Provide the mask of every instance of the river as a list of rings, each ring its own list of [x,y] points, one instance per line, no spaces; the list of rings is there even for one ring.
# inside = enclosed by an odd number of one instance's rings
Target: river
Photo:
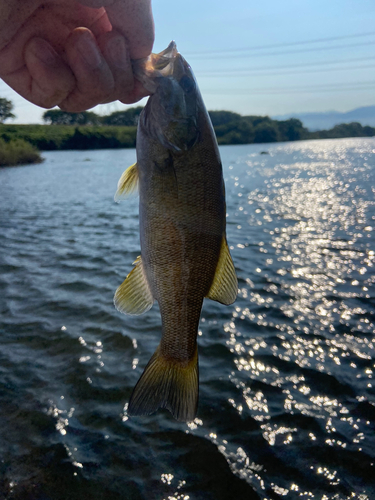
[[[239,297],[231,307],[205,300],[199,329],[200,397],[197,418],[189,424],[177,423],[166,410],[147,417],[127,417],[126,407],[131,391],[160,340],[160,316],[157,304],[145,315],[133,317],[122,315],[113,307],[113,295],[139,254],[138,201],[136,197],[118,204],[112,199],[122,171],[135,161],[135,150],[68,151],[43,153],[44,164],[0,169],[0,497],[9,500],[156,500],[297,499],[374,500],[375,492],[374,302],[375,220],[375,138],[364,138],[221,147],[227,198],[227,237],[239,279]]]

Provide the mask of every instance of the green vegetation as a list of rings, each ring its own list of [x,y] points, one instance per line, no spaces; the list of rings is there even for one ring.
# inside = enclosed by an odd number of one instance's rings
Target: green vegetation
[[[102,116],[102,122],[104,125],[125,126],[137,126],[138,122],[139,116],[143,108],[142,106],[138,106],[122,111],[114,112],[107,116]]]
[[[2,133],[6,127],[3,123],[10,118],[15,118],[15,116],[12,112],[13,108],[13,103],[5,98],[0,98],[0,167],[11,166],[34,163],[39,163],[43,161],[38,150],[29,142],[13,133],[9,135]]]
[[[47,123],[55,125],[101,125],[101,117],[94,112],[86,111],[78,113],[73,113],[67,112],[57,109],[47,110],[43,115],[43,120]]]
[[[33,161],[40,161],[36,148],[45,151],[51,150],[121,148],[135,147],[136,141],[136,126],[143,107],[139,106],[105,116],[99,116],[93,112],[87,111],[80,113],[69,113],[57,109],[49,110],[44,113],[43,118],[47,125],[12,125],[4,124],[5,120],[14,116],[11,112],[13,108],[12,102],[0,98],[0,165],[6,164],[6,158],[12,158],[12,164],[29,163]],[[209,111],[210,115],[219,144],[274,143],[272,142],[312,139],[351,137],[375,137],[375,128],[355,123],[337,125],[330,130],[326,130],[315,132],[309,132],[298,119],[290,119],[283,121],[274,120],[267,116],[245,116],[229,111]],[[15,151],[19,151],[19,159],[15,155]]]
[[[142,107],[132,108],[124,112],[116,112],[111,115],[104,117],[97,115],[93,112],[70,113],[59,110],[49,110],[44,113],[43,118],[48,125],[11,125],[2,123],[8,118],[15,117],[10,111],[13,105],[9,106],[8,100],[1,109],[1,101],[5,101],[0,98],[0,166],[7,166],[34,163],[42,161],[38,150],[48,151],[53,150],[71,150],[117,148],[128,148],[135,147],[136,139],[136,124]]]
[[[219,144],[235,144],[258,143],[264,143],[284,141],[293,141],[308,138],[309,131],[304,128],[302,122],[296,119],[291,119],[284,121],[279,121],[273,120],[267,116],[263,117],[257,116],[241,116],[240,114],[223,111],[210,111],[209,113],[216,133]]]
[[[0,138],[7,140],[16,139],[25,139],[38,149],[46,151],[53,150],[84,149],[125,148],[135,147],[136,133],[136,127],[96,126],[89,125],[76,127],[71,125],[5,125],[0,125]]]
[[[13,103],[10,101],[4,98],[0,98],[0,123],[4,123],[5,120],[11,118],[15,118],[15,116],[12,112],[13,108]]]
[[[136,146],[136,126],[114,125],[86,125],[82,126],[66,125],[16,125],[0,124],[0,137],[6,141],[21,139],[30,143],[39,150],[69,150],[116,148],[131,148]],[[267,117],[243,116],[239,115],[235,116],[229,121],[221,123],[216,114],[221,112],[210,112],[219,144],[222,145],[231,144],[270,143],[282,141],[294,141],[299,140],[350,137],[370,137],[375,136],[375,128],[354,123],[337,125],[330,130],[311,132],[304,128],[301,122],[295,118],[284,121],[273,120]],[[230,117],[228,113],[226,120]]]
[[[0,167],[35,163],[39,163],[43,161],[38,151],[29,143],[22,139],[17,139],[9,141],[8,142],[0,138]]]
[[[114,112],[110,115],[100,116],[93,112],[87,111],[76,113],[67,112],[57,109],[48,110],[43,115],[43,119],[46,123],[54,125],[99,125],[128,126],[132,127],[137,125],[139,116],[143,108],[141,105],[137,107],[133,107],[126,110]]]
[[[375,128],[370,126],[363,126],[357,122],[354,122],[346,124],[340,124],[335,126],[329,130],[323,130],[309,133],[309,138],[312,139],[337,138],[362,137],[371,137],[375,136]]]
[[[268,117],[250,116],[242,116],[235,113],[223,111],[210,111],[209,113],[216,133],[219,144],[272,143],[270,142],[290,141],[314,139],[356,137],[371,137],[375,136],[375,127],[363,126],[357,122],[337,125],[329,130],[310,132],[305,128],[300,120],[292,118],[284,121],[280,121],[274,120]]]

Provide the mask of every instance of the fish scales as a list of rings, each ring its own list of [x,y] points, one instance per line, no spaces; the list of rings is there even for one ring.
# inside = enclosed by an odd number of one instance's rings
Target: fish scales
[[[138,182],[139,192],[141,258],[136,262],[136,266],[115,294],[115,306],[122,312],[134,313],[130,298],[135,296],[134,289],[144,290],[143,298],[138,299],[137,304],[144,302],[142,311],[150,308],[154,300],[158,300],[162,321],[162,337],[159,347],[146,367],[131,396],[128,409],[130,415],[150,414],[160,408],[168,408],[176,419],[188,421],[195,417],[198,399],[198,373],[197,332],[202,305],[205,296],[226,304],[234,302],[237,292],[237,281],[226,241],[225,228],[226,219],[225,196],[221,162],[214,131],[190,67],[178,52],[173,42],[165,51],[152,57],[151,66],[138,70],[143,83],[154,90],[139,120],[137,135],[137,163],[131,167],[132,175],[125,173],[119,183],[118,196],[132,190],[135,176]],[[135,275],[139,276],[134,286]]]
[[[158,157],[160,146],[147,140],[145,147],[140,147],[139,163],[146,168],[141,168],[139,181],[140,189],[140,230],[143,262],[153,295],[158,300],[163,320],[162,346],[168,346],[164,351],[166,355],[173,349],[174,355],[182,360],[191,358],[195,350],[196,335],[203,298],[208,294],[217,265],[225,222],[224,196],[220,161],[215,151],[207,151],[203,143],[194,148],[190,157],[186,158],[186,152],[171,152],[173,168],[169,168],[172,190],[166,192],[165,187],[159,180],[166,174],[155,167],[154,156]],[[145,133],[140,125],[140,136]]]

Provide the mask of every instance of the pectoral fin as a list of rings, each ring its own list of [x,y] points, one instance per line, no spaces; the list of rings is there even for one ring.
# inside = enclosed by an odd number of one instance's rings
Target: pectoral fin
[[[229,250],[225,236],[222,238],[222,243],[219,260],[217,266],[215,276],[207,297],[226,305],[232,304],[236,298],[238,290],[238,285],[234,265]]]
[[[118,183],[117,190],[114,197],[115,201],[118,202],[122,199],[124,199],[134,193],[138,188],[138,172],[137,163],[132,164],[122,175]]]
[[[139,256],[134,263],[135,267],[129,274],[123,283],[117,288],[114,298],[114,303],[117,310],[121,312],[133,315],[139,315],[147,311],[152,307],[154,300],[143,267],[141,257]]]

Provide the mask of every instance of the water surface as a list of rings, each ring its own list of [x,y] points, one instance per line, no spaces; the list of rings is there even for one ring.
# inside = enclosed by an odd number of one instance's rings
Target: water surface
[[[227,195],[228,238],[239,279],[240,296],[234,305],[226,307],[207,300],[204,305],[199,334],[200,372],[200,400],[197,419],[188,425],[175,422],[168,412],[161,411],[147,418],[127,418],[126,405],[132,389],[160,340],[160,316],[157,305],[140,318],[121,315],[113,306],[113,293],[128,273],[139,253],[137,197],[117,205],[112,198],[122,171],[135,161],[135,150],[44,153],[46,160],[42,165],[0,169],[0,497],[11,500],[122,499],[310,499],[371,500],[375,498],[375,418],[374,371],[375,138],[296,142],[270,145],[225,146],[221,148]]]

